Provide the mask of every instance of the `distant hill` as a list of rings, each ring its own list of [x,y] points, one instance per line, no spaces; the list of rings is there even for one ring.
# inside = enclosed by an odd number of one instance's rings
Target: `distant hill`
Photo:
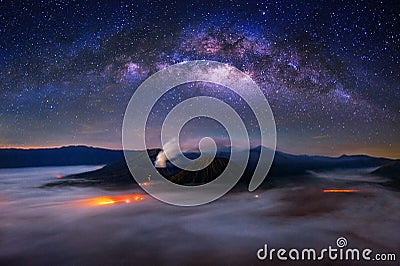
[[[107,164],[119,160],[123,158],[123,152],[120,150],[112,150],[83,146],[66,146],[68,147],[37,149],[0,149],[0,168],[36,167],[41,166],[55,166],[78,165],[92,165]]]

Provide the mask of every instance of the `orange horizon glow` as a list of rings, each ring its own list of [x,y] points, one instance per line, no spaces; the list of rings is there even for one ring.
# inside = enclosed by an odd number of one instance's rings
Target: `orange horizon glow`
[[[396,159],[400,159],[399,149],[382,149],[376,148],[369,150],[359,148],[358,150],[354,151],[356,149],[354,148],[349,152],[342,149],[341,151],[330,153],[332,152],[326,153],[324,149],[318,152],[314,152],[307,155],[314,156],[320,156],[333,157],[335,158],[344,155],[349,155],[353,156],[363,155],[380,158]],[[7,144],[0,144],[0,149],[20,149],[24,150],[47,149],[52,149],[65,147],[76,146],[85,146],[89,147],[105,149],[114,150],[123,150],[122,146],[116,145],[99,144],[81,143],[70,143],[51,145],[29,145]],[[280,151],[294,155],[305,155],[301,152],[296,152],[292,150],[286,148],[281,148]],[[147,149],[160,148],[159,146],[152,146]]]
[[[353,189],[326,189],[322,191],[325,193],[354,193],[359,192],[359,190]]]
[[[36,146],[32,145],[10,145],[0,144],[0,149],[17,149],[26,150],[45,149],[54,149],[66,147],[84,146],[94,148],[106,149],[113,150],[122,150],[122,147],[120,146],[95,145],[89,144],[79,143],[76,143],[72,144],[64,144],[43,146],[39,145]]]

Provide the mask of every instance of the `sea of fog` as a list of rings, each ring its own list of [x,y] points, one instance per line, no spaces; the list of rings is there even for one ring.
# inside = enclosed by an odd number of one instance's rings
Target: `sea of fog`
[[[258,262],[256,251],[266,244],[271,248],[325,248],[336,245],[337,237],[346,237],[349,247],[370,248],[375,252],[386,253],[396,253],[399,261],[400,233],[400,193],[385,188],[377,183],[377,178],[370,178],[365,171],[357,171],[313,173],[313,182],[287,182],[269,189],[252,192],[231,192],[215,202],[197,207],[178,207],[159,202],[138,189],[105,190],[100,188],[82,187],[63,187],[39,188],[44,184],[65,175],[97,169],[93,166],[71,166],[12,169],[0,169],[0,265],[97,265],[146,264],[159,265],[172,264],[176,265],[265,264],[278,264],[277,260]],[[323,189],[354,189],[354,193],[325,193]],[[336,265],[344,265],[343,260]]]

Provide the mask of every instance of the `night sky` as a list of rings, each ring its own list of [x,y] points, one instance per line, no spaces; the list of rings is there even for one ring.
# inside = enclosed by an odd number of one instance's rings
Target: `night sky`
[[[227,63],[250,75],[263,91],[274,113],[277,129],[277,149],[296,154],[320,154],[324,155],[363,154],[400,158],[400,1],[394,1],[332,1],[202,1],[185,4],[181,1],[165,1],[151,3],[102,1],[98,3],[82,1],[33,1],[24,3],[10,0],[0,2],[0,147],[49,147],[80,144],[119,149],[121,145],[121,130],[124,111],[135,89],[150,75],[170,65],[184,61],[204,59]],[[227,89],[207,84],[190,84],[184,88],[178,88],[165,95],[154,112],[148,127],[153,134],[149,139],[149,146],[158,146],[157,135],[163,115],[182,99],[198,95],[208,95],[220,98],[239,110],[247,108],[241,99]],[[218,123],[204,119],[186,129],[188,138],[210,135],[221,139],[225,137]],[[250,132],[256,126],[251,117],[245,120]]]

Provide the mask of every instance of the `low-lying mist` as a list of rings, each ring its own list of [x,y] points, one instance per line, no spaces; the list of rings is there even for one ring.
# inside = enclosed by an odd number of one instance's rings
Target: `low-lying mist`
[[[152,198],[139,189],[109,191],[97,188],[64,187],[60,188],[37,188],[42,184],[54,179],[56,175],[91,170],[81,167],[51,167],[26,170],[0,170],[0,180],[2,189],[0,196],[0,264],[69,264],[186,264],[253,264],[258,262],[255,252],[265,244],[272,248],[325,248],[330,245],[334,246],[338,237],[346,237],[350,247],[370,248],[375,252],[398,252],[400,241],[398,230],[400,219],[400,193],[385,188],[369,180],[357,183],[357,175],[360,181],[364,173],[357,172],[353,174],[340,172],[314,173],[313,179],[321,182],[290,183],[265,190],[258,190],[254,193],[233,191],[213,203],[189,208],[167,205]],[[355,193],[324,193],[323,189],[355,189]],[[140,199],[135,200],[134,195],[140,195]]]

